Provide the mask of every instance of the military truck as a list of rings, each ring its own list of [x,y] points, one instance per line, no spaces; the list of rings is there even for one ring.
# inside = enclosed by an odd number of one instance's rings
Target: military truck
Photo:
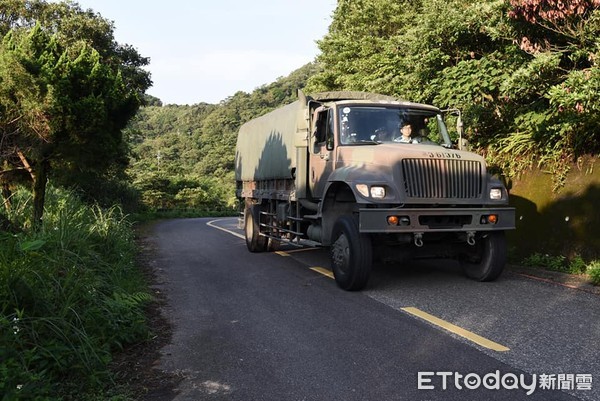
[[[247,248],[251,252],[268,251],[284,244],[324,246],[330,249],[332,271],[338,286],[346,290],[360,290],[367,284],[374,259],[401,263],[419,258],[452,258],[459,262],[467,276],[477,281],[492,281],[500,275],[506,263],[505,231],[515,228],[515,211],[508,206],[508,191],[499,179],[490,175],[482,156],[459,149],[452,141],[441,110],[430,105],[408,102],[382,95],[360,92],[327,92],[306,96],[300,90],[298,100],[244,124],[238,134],[236,152],[236,194],[240,202]],[[461,128],[460,115],[456,125]]]

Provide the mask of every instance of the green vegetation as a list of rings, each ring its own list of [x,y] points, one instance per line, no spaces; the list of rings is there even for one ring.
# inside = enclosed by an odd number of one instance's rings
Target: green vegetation
[[[463,110],[467,128],[467,138],[510,178],[533,166],[543,166],[554,175],[555,189],[560,188],[572,161],[585,154],[597,154],[600,149],[599,125],[600,47],[597,38],[600,32],[600,7],[597,2],[589,0],[570,1],[567,7],[559,1],[519,0],[470,1],[466,0],[372,0],[339,0],[328,34],[319,42],[322,52],[318,59],[324,69],[309,80],[308,90],[346,89],[371,91],[394,95],[410,100],[436,104],[441,107],[457,107]]]
[[[534,253],[521,261],[521,265],[531,267],[542,268],[553,271],[574,274],[588,274],[592,283],[595,285],[600,285],[600,260],[595,260],[587,264],[581,257],[577,255],[570,259],[563,256],[555,256],[546,254]]]
[[[594,285],[600,286],[600,261],[593,261],[588,267],[587,271],[590,277],[591,281]]]
[[[146,205],[152,209],[188,207],[223,210],[233,205],[232,178],[235,134],[242,123],[294,99],[296,89],[305,87],[306,92],[329,90],[362,90],[394,95],[410,100],[436,104],[441,107],[460,107],[464,113],[469,141],[480,152],[486,155],[494,168],[508,178],[513,178],[535,165],[552,173],[555,191],[561,188],[573,163],[586,155],[597,155],[600,148],[597,131],[600,102],[594,94],[600,86],[598,63],[600,48],[596,39],[600,30],[600,9],[593,1],[579,0],[564,8],[555,2],[525,1],[520,0],[477,2],[462,0],[405,1],[385,0],[338,1],[328,35],[318,42],[321,50],[317,62],[250,94],[240,92],[218,105],[145,107],[131,126],[134,151],[131,173]]]
[[[132,229],[116,202],[133,208],[138,195],[128,182],[125,172],[128,160],[128,148],[121,131],[143,102],[143,93],[151,84],[148,73],[141,68],[149,62],[130,46],[118,44],[113,37],[113,24],[91,11],[84,11],[75,3],[51,3],[41,0],[0,0],[0,174],[0,183],[3,202],[0,220],[0,392],[2,400],[25,399],[107,399],[112,379],[107,367],[113,352],[131,343],[144,340],[148,336],[143,307],[151,297],[135,265]]]
[[[148,336],[143,307],[150,298],[143,280],[134,263],[135,250],[131,227],[118,207],[104,209],[83,204],[72,192],[50,188],[43,223],[36,231],[30,231],[31,223],[32,196],[22,189],[13,195],[14,207],[9,217],[14,223],[15,232],[0,232],[0,393],[7,399],[89,399],[108,390],[112,379],[106,366],[111,361],[111,351],[122,349],[125,345],[144,340]]]
[[[297,90],[304,87],[308,78],[318,70],[314,64],[308,64],[288,76],[268,85],[258,88],[251,94],[239,92],[217,105],[199,104],[191,106],[158,105],[143,107],[126,130],[132,150],[131,163],[128,171],[135,187],[140,191],[143,206],[150,212],[169,210],[197,211],[200,215],[207,212],[236,213],[234,170],[235,145],[238,130],[242,123],[297,99]]]
[[[141,68],[149,63],[131,47],[118,44],[114,39],[112,23],[91,11],[84,11],[76,3],[49,3],[42,0],[14,1],[2,0],[0,18],[0,155],[0,175],[5,202],[10,200],[11,185],[30,180],[33,194],[33,221],[39,225],[43,215],[46,186],[49,178],[61,185],[77,188],[91,199],[107,198],[102,190],[112,186],[105,183],[123,181],[127,158],[127,149],[122,136],[122,130],[141,104],[144,91],[151,85],[148,73]]]

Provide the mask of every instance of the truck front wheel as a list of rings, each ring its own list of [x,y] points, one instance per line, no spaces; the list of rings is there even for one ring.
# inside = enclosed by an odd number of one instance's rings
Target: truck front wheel
[[[268,238],[260,235],[260,206],[256,205],[248,205],[245,210],[245,223],[244,227],[246,243],[247,247],[250,252],[263,252],[267,250],[268,242]]]
[[[506,254],[507,250],[505,234],[502,230],[497,232],[491,232],[477,239],[476,243],[473,247],[472,251],[461,256],[460,261],[461,266],[466,275],[470,278],[482,282],[495,280],[502,272],[506,263]]]
[[[364,234],[360,234],[357,223],[351,216],[341,216],[335,224],[332,235],[331,258],[332,268],[337,285],[344,290],[353,291],[363,289],[367,284],[371,269],[372,261],[372,247],[370,237]]]

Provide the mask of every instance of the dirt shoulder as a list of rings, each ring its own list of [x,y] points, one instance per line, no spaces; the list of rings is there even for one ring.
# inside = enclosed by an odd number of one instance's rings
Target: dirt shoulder
[[[143,274],[154,299],[146,308],[146,314],[150,337],[145,341],[138,344],[131,345],[115,356],[111,367],[116,377],[116,383],[119,388],[124,388],[126,393],[134,400],[147,401],[159,400],[164,401],[173,399],[177,394],[175,390],[180,379],[174,375],[166,373],[158,368],[161,356],[161,349],[171,341],[172,333],[172,326],[162,312],[167,302],[166,295],[159,289],[160,279],[156,273],[156,261],[155,248],[150,235],[152,223],[136,227],[136,243],[138,248],[137,265]]]
[[[507,267],[508,271],[530,279],[546,282],[574,289],[600,295],[600,286],[595,286],[590,283],[589,278],[585,275],[576,275],[552,271],[542,269],[542,268],[529,267],[514,265],[508,265]]]

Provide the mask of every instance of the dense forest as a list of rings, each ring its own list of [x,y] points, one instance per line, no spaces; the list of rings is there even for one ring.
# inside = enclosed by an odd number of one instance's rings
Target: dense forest
[[[190,106],[162,105],[154,98],[154,105],[143,107],[130,124],[126,131],[132,149],[129,173],[135,186],[140,192],[143,206],[150,209],[190,209],[200,211],[235,211],[236,203],[234,192],[234,163],[236,136],[240,125],[279,106],[296,100],[297,90],[303,88],[310,77],[318,72],[317,64],[311,63],[300,68],[288,76],[280,78],[273,83],[258,88],[251,93],[239,92],[216,105],[198,104]]]
[[[444,107],[456,107],[463,110],[467,123],[467,138],[511,177],[539,162],[556,175],[556,186],[561,187],[569,161],[589,153],[597,154],[600,148],[598,92],[600,88],[599,47],[597,38],[600,31],[600,3],[596,0],[551,1],[531,0],[490,1],[438,0],[419,1],[405,0],[351,1],[339,0],[328,35],[320,42],[321,53],[319,59],[324,71],[310,79],[309,90],[350,89],[380,92]]]
[[[384,0],[339,0],[329,32],[319,43],[321,53],[315,62],[272,84],[261,87],[250,94],[240,92],[216,105],[144,107],[130,127],[133,150],[131,173],[143,194],[144,203],[151,208],[185,207],[222,209],[232,207],[232,176],[235,135],[240,124],[294,99],[296,89],[303,88],[309,93],[330,90],[359,90],[389,94],[408,100],[434,104],[442,108],[457,107],[463,111],[466,123],[466,137],[477,151],[487,156],[491,164],[506,177],[515,177],[531,167],[542,167],[553,174],[554,188],[560,190],[572,164],[586,155],[597,155],[600,150],[599,110],[600,72],[599,65],[600,2],[589,0],[564,2],[550,1]]]
[[[296,90],[304,87],[306,92],[343,89],[379,92],[410,100],[463,109],[469,142],[506,176],[511,178],[534,166],[542,166],[553,174],[555,190],[561,188],[572,162],[600,151],[598,92],[600,88],[599,56],[600,6],[598,0],[552,1],[499,0],[495,1],[438,0],[422,1],[384,0],[339,1],[327,35],[318,42],[321,52],[316,61],[251,93],[239,92],[215,105],[167,106],[143,94],[151,84],[149,73],[142,68],[150,62],[130,46],[114,42],[111,23],[91,11],[80,10],[79,6],[33,0],[28,2],[4,0],[1,18],[0,88],[1,178],[5,207],[10,207],[11,190],[20,185],[30,183],[34,200],[33,224],[42,218],[46,183],[76,189],[84,198],[108,205],[118,201],[132,211],[140,206],[151,209],[187,208],[219,211],[234,209],[232,174],[236,130],[244,122],[295,99]]]

